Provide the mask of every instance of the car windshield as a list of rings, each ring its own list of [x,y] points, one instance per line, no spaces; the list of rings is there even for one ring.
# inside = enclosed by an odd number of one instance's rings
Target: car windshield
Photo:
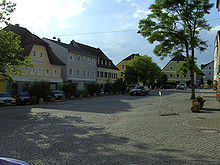
[[[21,96],[29,96],[28,92],[22,92],[18,95]]]
[[[178,84],[181,85],[186,85],[184,83],[180,83],[182,84]]]
[[[9,93],[0,93],[0,97],[10,97]]]
[[[54,90],[56,91],[52,91],[52,93],[57,94],[63,94],[63,92],[62,91]]]
[[[142,86],[138,86],[133,89],[144,89],[144,87]]]

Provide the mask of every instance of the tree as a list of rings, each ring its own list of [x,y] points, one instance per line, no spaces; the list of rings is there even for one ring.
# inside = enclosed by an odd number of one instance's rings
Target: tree
[[[5,0],[1,0],[0,3],[0,24],[3,23],[4,23],[8,24],[10,20],[10,15],[15,9],[16,4],[11,2],[12,1]]]
[[[20,36],[12,32],[7,32],[3,30],[0,30],[0,71],[3,76],[4,74],[4,80],[8,80],[12,78],[12,77],[16,75],[19,76],[21,73],[21,66],[31,66],[31,62],[30,57],[24,57],[22,53],[23,49],[22,50],[21,45]],[[11,18],[9,16],[11,12],[13,12],[15,8],[15,4],[9,1],[5,0],[4,0],[0,2],[0,23],[4,23],[8,24],[9,19]]]
[[[154,54],[162,58],[169,56],[177,56],[185,53],[187,59],[186,62],[188,66],[188,70],[190,71],[192,86],[191,94],[191,98],[194,99],[195,97],[194,71],[195,69],[195,50],[204,51],[207,46],[207,42],[202,40],[199,36],[200,31],[205,30],[210,30],[211,28],[204,16],[209,13],[209,11],[214,4],[209,3],[209,0],[155,0],[155,3],[151,5],[149,9],[151,12],[146,19],[140,20],[139,25],[139,32],[142,36],[147,38],[150,43],[155,43],[157,44],[154,49]]]
[[[131,59],[126,67],[125,78],[125,80],[128,82],[133,83],[137,83],[142,82],[145,84],[147,83],[152,84],[160,76],[161,72],[161,70],[158,65],[154,62],[153,62],[151,57],[148,57],[147,55],[145,56],[136,56],[132,61]]]

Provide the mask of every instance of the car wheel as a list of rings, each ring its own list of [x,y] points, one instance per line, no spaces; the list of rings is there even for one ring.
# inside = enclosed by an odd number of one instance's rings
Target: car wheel
[[[130,93],[130,96],[133,96],[133,93]]]

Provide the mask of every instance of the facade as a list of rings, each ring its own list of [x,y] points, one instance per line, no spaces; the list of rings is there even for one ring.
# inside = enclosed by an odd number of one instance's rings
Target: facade
[[[69,44],[63,43],[59,41],[52,40],[44,38],[43,40],[48,43],[57,56],[62,62],[66,64],[66,65],[62,67],[62,76],[64,81],[72,82],[76,84],[77,85],[77,89],[82,90],[84,90],[87,83],[88,84],[97,81],[96,77],[97,69],[97,59],[96,55],[87,51],[86,51],[79,46],[75,41],[71,41],[71,43]]]
[[[92,47],[90,46],[79,43],[76,44],[80,46],[79,47],[85,51],[86,51],[91,54],[94,54],[97,58],[97,83],[101,85],[102,88],[104,88],[104,86],[107,82],[114,83],[117,79],[118,72],[118,68],[113,64],[112,60],[111,60],[103,53],[101,49]]]
[[[133,54],[127,57],[117,64],[117,68],[119,69],[118,77],[123,79],[124,81],[125,77],[126,65],[128,64],[130,60],[134,59],[135,56],[141,56],[138,54]]]
[[[214,72],[214,61],[212,61],[206,64],[202,64],[201,66],[201,69],[202,71],[205,75],[204,81],[212,80],[213,82]]]
[[[21,36],[21,47],[24,48],[23,55],[26,56],[30,56],[32,61],[33,65],[32,67],[21,67],[22,75],[18,77],[17,76],[13,77],[14,82],[8,84],[7,90],[13,95],[15,95],[20,92],[23,91],[27,91],[31,83],[38,81],[46,81],[50,83],[50,88],[53,89],[57,89],[62,85],[63,81],[61,75],[61,67],[65,64],[57,58],[54,53],[51,49],[48,44],[25,28],[21,27],[18,25],[10,25],[3,29],[6,31],[11,31]]]
[[[175,57],[168,62],[162,70],[167,76],[168,80],[168,82],[177,83],[182,82],[180,83],[186,82],[191,80],[190,73],[188,73],[185,75],[182,74],[177,72],[178,70],[182,65],[185,62],[186,58],[185,56],[179,56]],[[198,73],[194,73],[195,78],[195,82],[193,82],[197,85],[201,85],[203,82],[203,78],[204,74],[200,71]]]

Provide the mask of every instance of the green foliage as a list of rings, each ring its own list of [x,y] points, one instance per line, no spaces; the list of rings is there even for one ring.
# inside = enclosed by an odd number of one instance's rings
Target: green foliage
[[[44,98],[46,99],[49,93],[50,87],[50,86],[49,82],[41,81],[39,82],[34,82],[31,86],[29,90],[29,92],[30,96],[34,96],[40,98]]]
[[[112,83],[108,81],[107,82],[104,86],[104,91],[105,93],[109,93],[114,92],[114,88]]]
[[[207,83],[210,87],[213,83],[214,82],[210,79],[209,80],[208,78]]]
[[[96,83],[90,83],[92,84],[87,84],[86,87],[86,89],[90,95],[93,95],[99,91],[100,91],[100,85]]]
[[[67,82],[66,84],[65,82],[62,88],[62,89],[64,92],[67,98],[71,96],[74,96],[76,93],[76,84],[75,84],[71,82]]]
[[[8,24],[10,20],[10,16],[9,16],[15,9],[16,4],[11,2],[12,1],[5,0],[1,0],[0,3],[0,24],[3,23]]]
[[[116,92],[120,92],[124,93],[126,90],[127,86],[125,82],[124,83],[123,79],[117,79],[113,84],[114,91]]]
[[[16,75],[17,76],[21,75],[21,66],[32,66],[32,63],[30,57],[24,57],[22,53],[23,49],[20,46],[21,42],[20,40],[20,36],[12,32],[6,32],[2,30],[0,32],[0,71],[5,77],[5,79],[11,79],[12,77]]]
[[[200,31],[205,30],[210,30],[212,26],[210,26],[205,18],[205,14],[209,14],[209,10],[212,8],[213,4],[208,2],[210,0],[155,0],[155,3],[150,6],[151,15],[150,13],[146,19],[140,20],[139,25],[139,33],[144,37],[151,43],[155,43],[157,44],[154,49],[154,54],[160,57],[163,59],[168,56],[176,56],[180,55],[185,54],[187,58],[187,63],[185,66],[185,71],[190,70],[190,72],[194,73],[194,68],[195,60],[195,49],[198,49],[200,51],[204,51],[207,47],[207,41],[202,40],[199,35]],[[192,82],[192,98],[196,97],[195,96],[194,79],[194,75],[192,74],[191,78]]]
[[[150,83],[154,83],[155,80],[159,78],[161,73],[161,69],[159,67],[156,63],[152,61],[152,58],[146,55],[144,56],[137,56],[132,60],[130,60],[127,66],[125,74],[125,78],[128,83],[137,83],[139,79],[139,81],[145,83],[143,84]]]
[[[198,96],[195,98],[197,102],[201,103],[205,101],[204,100],[203,97],[199,96]]]

